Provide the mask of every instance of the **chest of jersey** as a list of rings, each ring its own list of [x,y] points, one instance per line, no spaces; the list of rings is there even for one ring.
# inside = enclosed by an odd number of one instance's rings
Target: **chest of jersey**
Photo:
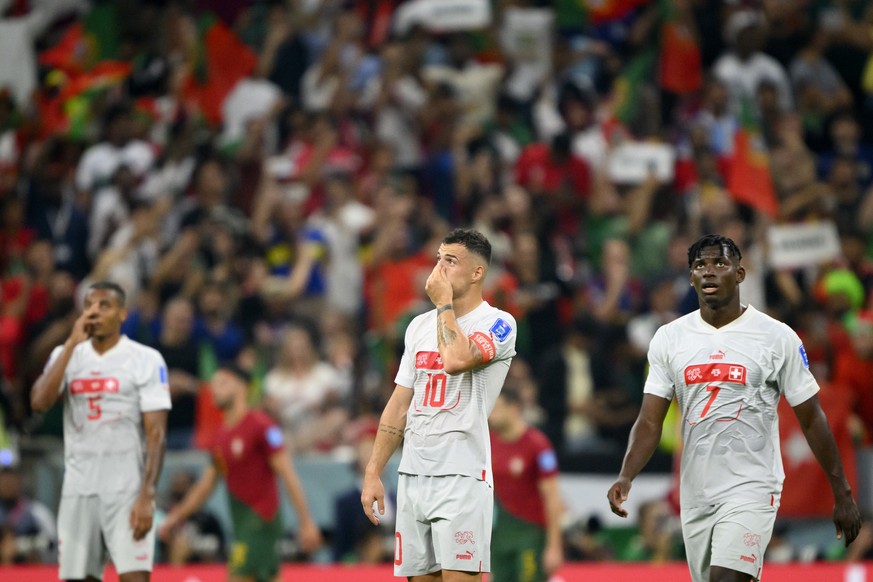
[[[101,357],[83,357],[73,362],[67,367],[66,378],[67,396],[79,420],[84,420],[90,422],[111,420],[123,417],[139,416],[139,391],[143,373],[120,353],[111,353]]]
[[[774,381],[772,358],[765,344],[760,344],[756,339],[745,336],[732,338],[718,335],[710,336],[702,335],[694,342],[689,342],[677,347],[673,355],[672,373],[678,401],[687,424],[693,425],[708,419],[720,422],[729,422],[754,411],[768,411],[778,403],[779,391]]]

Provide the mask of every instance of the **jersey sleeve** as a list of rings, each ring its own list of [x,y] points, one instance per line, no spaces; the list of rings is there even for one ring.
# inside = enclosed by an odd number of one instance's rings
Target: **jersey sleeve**
[[[792,330],[786,326],[786,332],[780,336],[780,346],[782,353],[782,365],[776,372],[776,382],[779,389],[792,407],[801,404],[819,392],[819,385],[810,371],[808,359],[805,349],[798,335]]]
[[[46,372],[54,363],[63,351],[63,345],[59,345],[54,348],[51,353],[43,369],[43,372]],[[65,373],[60,386],[59,393],[63,393],[67,389],[67,384],[66,373]]]
[[[266,451],[271,455],[276,452],[280,451],[284,449],[284,437],[281,429],[269,416],[263,415],[259,417],[260,423],[260,433],[259,437],[263,442]]]
[[[141,412],[147,412],[171,409],[171,401],[168,380],[168,368],[162,356],[154,350],[149,350],[144,359],[143,381],[139,388],[139,399]]]
[[[675,385],[670,373],[668,347],[668,343],[663,326],[655,334],[650,343],[648,353],[648,373],[644,388],[644,393],[651,394],[672,400],[675,393]]]
[[[414,346],[411,341],[413,334],[413,328],[418,326],[410,324],[407,328],[404,341],[404,350],[397,373],[395,377],[395,384],[412,389],[414,385],[415,375],[415,361]],[[418,323],[414,319],[414,323]]]
[[[535,455],[537,475],[538,481],[558,474],[558,467],[557,456],[554,449],[548,439],[542,434],[538,434],[535,443]]]
[[[499,312],[497,315],[483,320],[483,325],[469,335],[469,339],[475,344],[482,354],[483,358],[482,364],[486,365],[494,361],[506,360],[514,357],[516,353],[515,349],[517,326],[513,317],[506,312]]]

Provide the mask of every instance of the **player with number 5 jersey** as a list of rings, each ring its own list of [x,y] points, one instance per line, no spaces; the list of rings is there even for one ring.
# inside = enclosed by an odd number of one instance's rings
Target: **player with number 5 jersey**
[[[167,413],[171,406],[167,367],[161,355],[155,350],[131,340],[119,333],[126,314],[124,290],[114,282],[99,282],[90,286],[85,297],[83,314],[76,322],[67,342],[53,351],[43,373],[32,388],[31,401],[34,411],[48,410],[62,394],[64,405],[64,445],[65,469],[58,521],[60,579],[70,580],[100,580],[103,572],[103,546],[107,547],[122,582],[140,582],[149,580],[154,554],[154,533],[153,524],[155,489],[163,461]]]
[[[492,254],[489,241],[477,231],[459,229],[450,232],[441,243],[435,267],[424,288],[436,308],[415,318],[406,330],[404,351],[395,381],[397,387],[382,414],[372,456],[365,472],[362,501],[365,514],[376,524],[384,510],[384,488],[379,477],[391,455],[403,440],[402,456],[399,469],[394,569],[396,576],[406,576],[411,580],[477,580],[490,569],[490,546],[493,505],[493,484],[488,417],[498,397],[515,352],[516,322],[510,314],[490,306],[482,297],[482,286]]]
[[[819,386],[812,375],[801,340],[789,326],[740,302],[739,287],[745,277],[741,252],[730,238],[707,234],[689,248],[690,283],[697,292],[700,309],[659,328],[649,345],[649,374],[645,384],[643,405],[632,432],[619,478],[607,493],[612,512],[625,518],[628,512],[623,507],[634,479],[654,452],[671,401],[676,398],[681,414],[683,444],[680,475],[681,526],[693,582],[744,582],[761,579],[764,554],[773,531],[784,479],[780,453],[777,408],[780,397],[784,396],[795,412],[806,439],[830,481],[835,500],[833,518],[837,534],[848,546],[860,530],[860,515],[846,479],[834,439],[818,399]]]

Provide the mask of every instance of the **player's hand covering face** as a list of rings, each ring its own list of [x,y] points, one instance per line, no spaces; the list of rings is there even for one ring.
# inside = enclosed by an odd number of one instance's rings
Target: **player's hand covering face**
[[[455,296],[462,295],[469,285],[475,265],[469,252],[463,245],[457,244],[440,245],[437,258],[437,262],[425,285],[425,290],[433,303],[438,306],[450,303]]]
[[[690,278],[701,302],[713,307],[729,303],[735,298],[738,292],[738,285],[744,280],[745,271],[736,258],[725,256],[722,248],[714,246],[701,249],[699,256],[692,262]]]

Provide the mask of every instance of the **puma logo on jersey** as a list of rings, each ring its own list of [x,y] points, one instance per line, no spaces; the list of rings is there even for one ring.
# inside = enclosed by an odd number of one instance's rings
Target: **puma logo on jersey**
[[[755,563],[756,559],[755,553],[750,556],[740,555],[740,560],[750,563]]]
[[[472,552],[468,550],[463,554],[456,554],[456,559],[461,560],[472,560],[474,556],[474,552]]]

